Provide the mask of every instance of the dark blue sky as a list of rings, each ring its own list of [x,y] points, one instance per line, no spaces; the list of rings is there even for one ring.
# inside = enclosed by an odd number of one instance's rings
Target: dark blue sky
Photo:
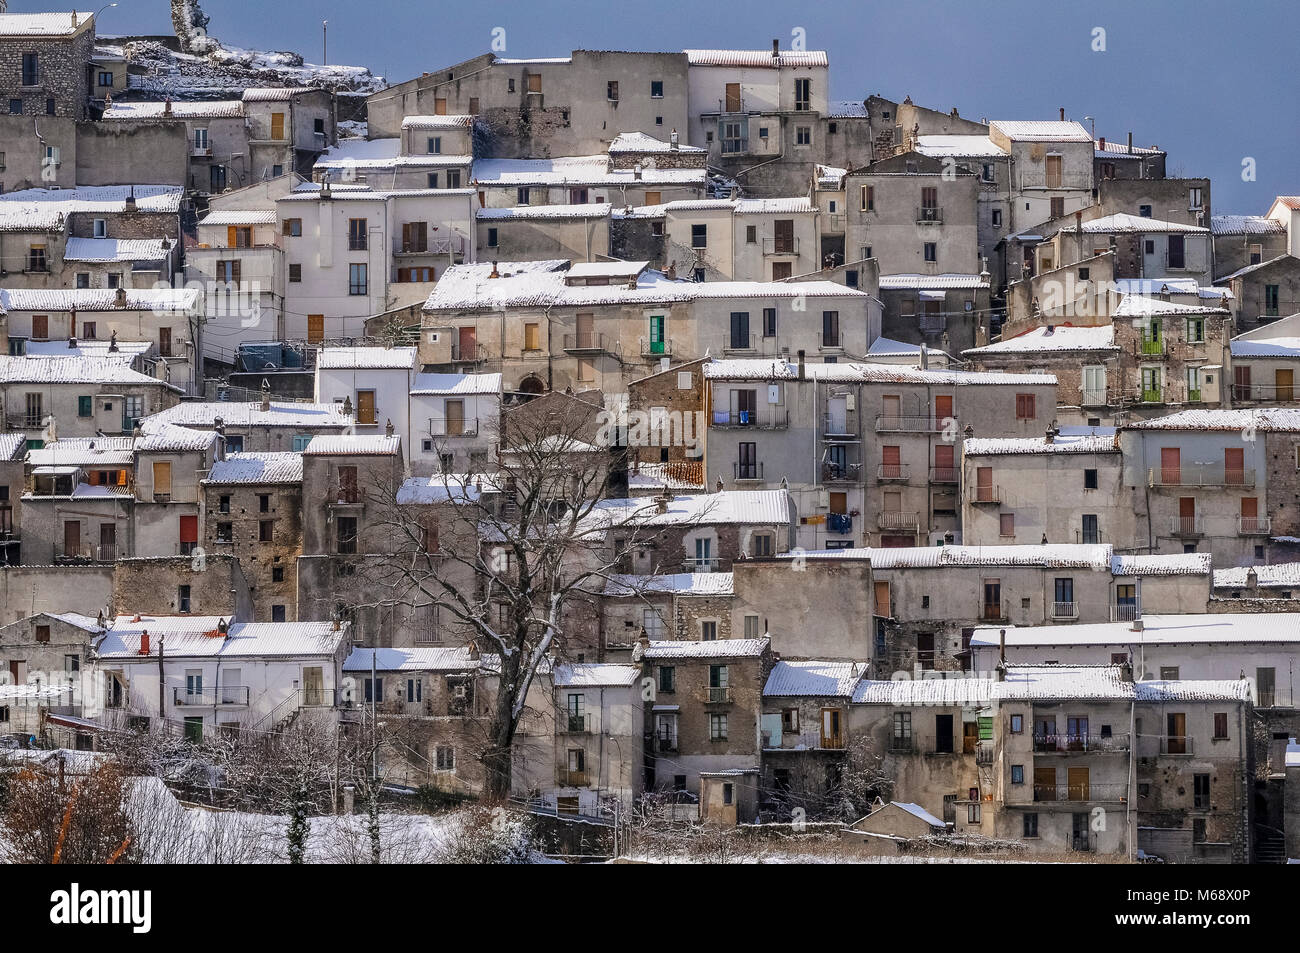
[[[1093,115],[1097,134],[1121,141],[1131,129],[1138,145],[1156,144],[1169,152],[1169,174],[1210,176],[1214,212],[1264,213],[1276,193],[1300,193],[1300,73],[1296,51],[1300,28],[1300,1],[1252,0],[1248,2],[1100,0],[1068,4],[1045,0],[887,2],[860,0],[792,3],[788,0],[638,0],[416,2],[320,0],[201,0],[213,35],[230,44],[261,49],[294,49],[317,63],[321,54],[320,19],[329,18],[330,61],[367,66],[394,82],[488,51],[494,26],[506,29],[507,56],[561,55],[575,48],[665,50],[700,47],[769,48],[774,37],[788,48],[793,27],[805,28],[808,48],[826,49],[830,55],[833,99],[859,99],[874,92],[978,118],[1050,119],[1062,105],[1073,120]],[[123,0],[101,17],[101,33],[170,31],[169,5],[162,0]],[[11,0],[10,11],[68,8],[58,2]],[[1257,181],[1241,178],[1243,157],[1256,159]],[[1091,50],[1095,27],[1106,30],[1106,52]]]

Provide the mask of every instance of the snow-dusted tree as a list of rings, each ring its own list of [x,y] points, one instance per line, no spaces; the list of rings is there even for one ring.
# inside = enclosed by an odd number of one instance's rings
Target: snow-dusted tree
[[[654,525],[655,499],[618,504],[606,500],[610,473],[619,471],[619,449],[592,444],[597,430],[589,404],[555,395],[504,414],[497,430],[496,462],[490,470],[467,473],[445,472],[401,487],[377,487],[377,534],[389,540],[389,554],[375,558],[365,572],[366,587],[376,604],[438,618],[446,640],[476,647],[487,672],[498,680],[480,757],[484,767],[486,796],[502,799],[511,793],[512,754],[536,676],[552,661],[568,658],[570,644],[582,644],[578,616],[635,549],[650,551],[662,531]]]
[[[207,27],[211,18],[203,12],[197,0],[171,0],[171,7],[173,27],[183,52],[198,54],[205,54],[214,48],[216,41],[207,34]]]

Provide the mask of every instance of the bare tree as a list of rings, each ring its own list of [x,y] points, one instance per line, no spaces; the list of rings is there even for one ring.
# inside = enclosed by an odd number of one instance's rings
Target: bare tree
[[[70,776],[41,766],[23,768],[8,778],[6,808],[0,820],[4,853],[9,862],[48,864],[103,864],[135,862],[137,851],[133,849],[133,827],[125,805],[125,780],[118,766],[108,761],[82,776]]]

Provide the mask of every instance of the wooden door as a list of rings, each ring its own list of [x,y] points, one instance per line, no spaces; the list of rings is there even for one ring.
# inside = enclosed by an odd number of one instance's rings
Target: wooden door
[[[1258,499],[1254,497],[1245,497],[1241,499],[1240,512],[1241,532],[1257,532],[1261,527],[1261,522],[1258,517]]]
[[[576,315],[576,346],[580,348],[587,348],[592,347],[594,323],[594,315],[590,313],[581,313]]]
[[[376,422],[376,409],[375,392],[371,390],[362,390],[357,392],[357,423],[362,424],[372,424]]]
[[[994,501],[993,472],[992,467],[982,466],[977,468],[976,493],[976,502],[990,502]]]
[[[834,514],[842,514],[847,513],[848,509],[847,504],[847,493],[843,492],[832,492],[828,494],[829,498],[829,511]]]
[[[1048,188],[1060,188],[1062,181],[1062,157],[1058,155],[1050,155],[1045,157],[1045,163],[1046,179],[1045,183]]]
[[[172,357],[172,329],[168,327],[159,328],[159,355],[162,357]]]
[[[950,395],[936,395],[934,400],[935,416],[936,425],[942,426],[945,421],[953,417],[953,397]]]
[[[450,436],[462,435],[465,431],[464,400],[447,400],[445,404],[446,434]]]
[[[1034,801],[1056,801],[1056,767],[1034,767]]]
[[[900,479],[904,476],[901,460],[901,447],[897,445],[881,445],[882,458],[880,475],[880,479]]]
[[[1233,368],[1234,377],[1233,390],[1233,399],[1238,400],[1251,400],[1251,367],[1247,365],[1240,365]]]
[[[794,250],[794,220],[775,220],[774,225],[774,250],[778,253],[792,254]]]
[[[65,520],[63,525],[64,539],[64,553],[65,557],[75,558],[80,556],[81,525],[79,520]]]
[[[841,732],[841,712],[837,709],[822,709],[821,748],[837,749],[843,747]]]
[[[438,97],[440,98],[435,98],[435,115],[447,115],[447,102],[446,98]]]
[[[935,472],[933,482],[950,483],[957,482],[955,463],[955,447],[951,444],[936,444],[934,451],[934,462]]]
[[[1067,767],[1067,774],[1068,796],[1070,801],[1083,801],[1090,800],[1089,767]]]
[[[741,87],[740,83],[727,83],[725,90],[725,112],[733,113],[741,111]]]
[[[1293,369],[1275,369],[1275,398],[1279,401],[1291,401],[1293,398],[1293,378],[1294,374]]]
[[[1167,718],[1167,754],[1187,754],[1186,716],[1182,713],[1168,713]]]
[[[285,114],[278,112],[271,115],[271,134],[270,138],[276,140],[283,140],[285,137]]]
[[[31,318],[32,338],[38,340],[46,340],[49,336],[47,315],[33,315]]]
[[[788,262],[772,262],[772,281],[781,281],[792,277],[792,263]]]
[[[1224,450],[1225,485],[1242,485],[1245,479],[1244,466],[1244,448],[1238,447],[1229,447]]]
[[[970,754],[975,753],[979,739],[978,726],[978,722],[963,722],[963,753]]]
[[[463,361],[474,360],[477,352],[476,341],[476,329],[472,327],[459,327],[458,332],[458,353],[456,359]]]
[[[100,523],[100,529],[99,552],[98,556],[101,561],[111,561],[115,559],[116,523]]]
[[[883,580],[875,580],[874,587],[875,615],[886,618],[892,617],[892,606],[889,581]]]
[[[1168,485],[1177,485],[1181,483],[1180,448],[1174,447],[1162,447],[1160,451],[1161,483]]]
[[[324,314],[308,314],[308,343],[318,343],[324,340]]]
[[[156,461],[153,465],[153,490],[155,497],[161,495],[170,496],[172,491],[172,468],[170,462]]]

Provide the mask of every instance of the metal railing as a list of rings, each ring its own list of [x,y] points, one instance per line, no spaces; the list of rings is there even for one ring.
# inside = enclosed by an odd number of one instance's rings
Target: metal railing
[[[974,491],[970,498],[970,502],[980,504],[999,504],[1001,500],[1000,486],[989,484],[978,484],[974,487]]]
[[[931,467],[929,470],[929,482],[941,484],[955,484],[960,482],[960,472],[959,468],[953,467]]]
[[[1141,613],[1140,606],[1135,603],[1127,603],[1123,604],[1115,604],[1110,606],[1110,621],[1125,622],[1130,622],[1141,618]]]
[[[732,691],[730,687],[707,687],[699,691],[698,698],[699,701],[708,704],[731,704],[733,701]]]
[[[1238,516],[1238,531],[1240,535],[1269,535],[1271,531],[1271,517],[1256,517]]]
[[[593,734],[591,714],[577,714],[565,712],[559,720],[558,728],[561,734]]]
[[[1081,404],[1084,406],[1104,406],[1108,404],[1108,395],[1106,389],[1094,390],[1084,389],[1081,395]]]
[[[1167,467],[1163,466],[1148,468],[1148,485],[1152,487],[1169,486],[1214,487],[1243,487],[1247,488],[1255,486],[1256,476],[1254,469],[1229,469],[1222,465],[1190,463]]]
[[[682,564],[682,568],[684,572],[713,572],[717,571],[720,565],[720,561],[715,557],[695,557],[684,560]]]
[[[906,530],[914,533],[919,530],[919,512],[902,512],[880,511],[878,515],[878,526],[882,529]]]
[[[766,419],[757,411],[714,411],[712,415],[712,426],[720,428],[785,429],[789,424],[788,409],[780,409],[772,408]]]
[[[487,349],[485,345],[478,344],[463,346],[457,343],[451,346],[451,361],[456,362],[476,362],[485,360],[487,356]]]
[[[1193,753],[1193,738],[1189,736],[1174,736],[1166,735],[1160,737],[1160,755],[1189,755]]]
[[[1106,782],[1100,783],[1077,782],[1073,783],[1054,784],[1036,783],[1033,786],[1033,801],[1038,802],[1099,801],[1121,802],[1126,800],[1128,795],[1128,785],[1121,782]]]
[[[942,224],[943,220],[943,211],[941,207],[919,206],[915,208],[915,221],[919,224]]]
[[[875,417],[875,428],[877,432],[908,432],[913,433],[936,432],[943,431],[949,420],[952,426],[957,427],[957,420],[956,416],[941,419],[930,415],[882,415]]]
[[[447,237],[427,237],[424,241],[404,242],[399,238],[394,238],[392,242],[392,250],[394,255],[437,255],[464,252],[464,240],[459,236],[449,236]]]
[[[910,465],[906,464],[879,464],[877,468],[877,477],[878,481],[905,481],[909,479]]]
[[[763,238],[763,252],[764,256],[779,255],[799,255],[799,237],[794,237],[789,239]]]
[[[193,706],[205,707],[228,706],[248,706],[250,698],[249,686],[222,686],[214,688],[191,689],[184,687],[173,687],[173,704],[178,707]]]
[[[842,420],[838,420],[830,414],[822,414],[822,425],[823,437],[830,440],[838,438],[856,438],[856,434],[849,425],[846,418]]]
[[[830,334],[823,333],[820,337],[820,350],[841,350],[844,348],[842,335],[838,333]]]
[[[1203,523],[1201,517],[1181,517],[1177,516],[1171,518],[1171,533],[1176,536],[1194,536],[1203,535]]]
[[[915,739],[911,736],[891,736],[889,743],[889,751],[893,753],[914,753],[916,750]]]
[[[857,463],[849,463],[841,464],[828,462],[822,464],[821,475],[823,482],[860,482],[862,477],[862,465]]]
[[[477,418],[460,418],[430,417],[429,422],[429,435],[436,437],[477,436],[479,431],[479,422]]]
[[[1129,738],[1126,734],[1106,736],[1086,733],[1070,733],[1034,733],[1033,744],[1035,753],[1070,753],[1106,751],[1127,751],[1130,746]]]
[[[568,351],[611,351],[606,342],[606,336],[599,332],[583,332],[581,333],[572,333],[563,335],[563,350]]]
[[[1158,403],[1162,401],[1162,392],[1158,389],[1143,389],[1141,393],[1141,400],[1145,403]]]
[[[673,354],[672,342],[668,340],[653,341],[642,337],[639,341],[639,346],[640,352],[643,357],[654,357],[667,356]]]
[[[1269,401],[1290,402],[1295,400],[1300,391],[1300,384],[1285,385],[1239,384],[1233,383],[1231,392],[1233,401]]]
[[[733,462],[733,477],[738,480],[762,480],[764,477],[764,465],[762,461],[755,463],[747,463]]]
[[[1078,617],[1078,603],[1074,602],[1057,602],[1055,601],[1051,603],[1051,617],[1054,619],[1072,619]]]

